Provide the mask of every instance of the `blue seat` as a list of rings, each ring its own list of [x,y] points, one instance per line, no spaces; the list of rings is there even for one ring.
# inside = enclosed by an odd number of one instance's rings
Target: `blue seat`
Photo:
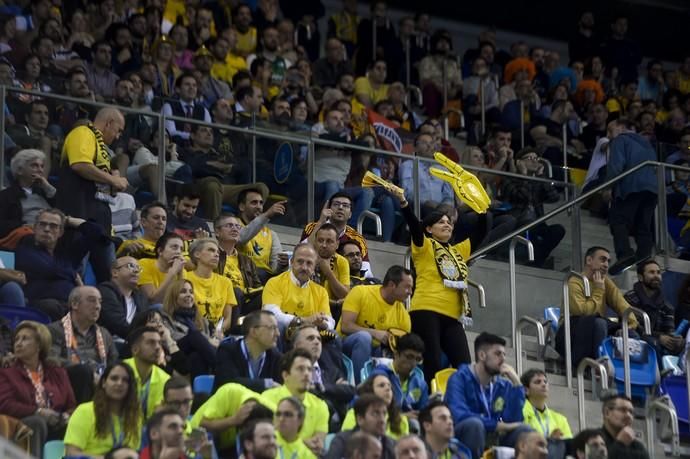
[[[48,441],[44,446],[43,455],[43,459],[62,459],[64,455],[64,444],[62,440],[54,440],[52,441]]]
[[[685,437],[690,436],[690,414],[688,411],[688,389],[685,375],[677,376],[666,376],[662,381],[661,386],[662,393],[668,395],[673,402],[678,418],[680,434]]]
[[[360,373],[360,380],[363,381],[367,379],[370,374],[378,365],[383,364],[391,363],[393,359],[380,357],[381,358],[372,358],[366,361]]]
[[[215,375],[201,375],[194,378],[193,385],[193,390],[194,394],[212,394],[215,379]]]
[[[95,273],[91,264],[88,260],[85,266],[83,282],[85,286],[96,286],[97,284]]]
[[[3,264],[6,269],[14,269],[15,267],[15,256],[14,252],[6,251],[0,251],[0,260]]]
[[[333,440],[336,434],[334,433],[330,433],[326,435],[324,442],[324,451],[327,453]]]
[[[14,329],[19,322],[26,320],[35,321],[44,324],[49,324],[51,321],[50,317],[42,311],[29,307],[2,304],[0,307],[0,317],[2,317],[8,321],[11,328]]]
[[[654,348],[644,341],[639,341],[642,348],[641,355],[644,357],[640,359],[630,359],[631,394],[632,398],[644,403],[648,397],[656,392],[660,379],[660,375],[658,369],[657,356]],[[618,391],[623,394],[625,388],[624,381],[624,366],[623,359],[617,350],[614,338],[610,337],[604,340],[599,348],[599,357],[607,357],[614,367],[614,377]]]
[[[354,385],[355,385],[355,381],[353,363],[350,358],[345,355],[342,355],[343,363],[347,371],[347,379],[349,384]]]
[[[558,326],[559,321],[561,313],[560,307],[553,306],[549,306],[544,309],[544,319],[550,323],[552,328],[554,332],[557,332]]]

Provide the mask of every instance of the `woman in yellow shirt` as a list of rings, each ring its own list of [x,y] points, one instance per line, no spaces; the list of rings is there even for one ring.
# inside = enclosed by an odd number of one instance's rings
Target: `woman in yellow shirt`
[[[305,416],[305,409],[300,400],[295,397],[286,397],[280,401],[275,412],[274,423],[276,431],[276,438],[278,446],[278,456],[282,459],[316,459],[316,457],[309,449],[300,437],[299,434],[304,422]]]
[[[430,212],[420,221],[405,198],[404,190],[394,193],[400,203],[401,209],[411,235],[411,253],[416,272],[415,290],[411,300],[410,314],[412,325],[412,332],[420,336],[425,343],[424,362],[424,373],[427,384],[433,379],[437,371],[441,370],[441,356],[445,353],[452,367],[457,368],[464,363],[472,363],[464,327],[464,323],[470,323],[471,319],[467,290],[468,267],[466,261],[470,255],[472,245],[479,244],[486,234],[487,225],[486,214],[479,214],[471,235],[459,235],[454,232],[454,222],[450,215],[437,210]],[[462,242],[454,244],[450,241],[454,236]]]
[[[117,363],[106,368],[96,388],[93,401],[81,404],[76,408],[69,421],[64,439],[66,456],[80,457],[85,456],[100,458],[113,448],[124,446],[138,450],[140,445],[141,429],[141,413],[133,370],[127,365],[123,363]]]

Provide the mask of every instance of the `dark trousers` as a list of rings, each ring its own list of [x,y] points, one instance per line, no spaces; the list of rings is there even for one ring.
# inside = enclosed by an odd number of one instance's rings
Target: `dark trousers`
[[[542,265],[546,259],[557,246],[565,235],[565,228],[559,224],[550,225],[546,224],[541,224],[529,231],[529,238],[533,244],[534,248],[534,264],[538,266]]]
[[[215,367],[215,353],[216,349],[212,346],[206,337],[199,331],[190,329],[186,336],[185,336],[178,341],[179,348],[187,357],[187,362],[189,366],[189,370],[192,377],[212,373]]]
[[[442,353],[446,354],[452,367],[457,368],[464,363],[471,363],[471,357],[463,325],[456,319],[430,311],[412,311],[410,315],[412,320],[412,332],[418,334],[425,343],[424,362],[423,366],[426,382],[430,383],[438,371],[442,369],[441,362]]]
[[[572,364],[575,369],[581,360],[587,357],[596,359],[598,354],[598,347],[608,335],[609,324],[607,320],[601,317],[593,315],[586,315],[584,316],[571,316],[570,323]],[[562,324],[558,330],[556,336],[556,349],[565,359],[565,328]]]
[[[627,195],[624,199],[615,199],[611,205],[609,212],[609,220],[610,230],[614,240],[614,244],[617,260],[633,256],[640,260],[651,256],[654,240],[652,223],[657,200],[656,194],[648,191],[642,191]],[[630,235],[634,235],[637,251],[633,252],[629,240]]]

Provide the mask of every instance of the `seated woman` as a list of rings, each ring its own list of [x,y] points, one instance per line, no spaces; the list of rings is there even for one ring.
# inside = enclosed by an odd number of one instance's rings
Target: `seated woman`
[[[190,374],[188,358],[185,353],[181,351],[176,341],[172,338],[171,329],[166,326],[166,322],[165,313],[158,309],[149,309],[135,316],[130,326],[130,332],[142,327],[151,327],[157,329],[160,334],[163,351],[159,356],[158,366],[165,370],[169,374],[188,375]]]
[[[309,449],[299,436],[305,417],[305,409],[303,404],[295,397],[286,397],[280,401],[275,412],[274,423],[276,431],[276,440],[278,447],[278,457],[283,458],[317,459],[316,457]]]
[[[396,440],[408,434],[409,430],[408,420],[406,416],[402,416],[400,407],[395,402],[391,383],[387,375],[381,372],[374,371],[365,381],[361,383],[357,390],[357,395],[360,396],[364,394],[373,394],[384,400],[388,407],[388,414],[386,435]],[[347,412],[340,431],[351,430],[356,427],[356,420],[353,407]]]
[[[193,377],[198,375],[212,373],[215,366],[216,349],[219,343],[218,339],[211,337],[208,321],[202,316],[195,303],[193,284],[188,280],[176,280],[169,288],[163,303],[163,323],[170,332],[172,339],[186,356],[190,372]]]
[[[190,258],[195,267],[194,271],[186,272],[184,277],[192,283],[197,307],[200,307],[203,315],[214,327],[222,322],[221,328],[223,333],[231,327],[233,308],[238,304],[235,295],[232,282],[226,277],[214,272],[218,267],[220,259],[220,250],[217,240],[210,238],[202,238],[194,241],[190,246]]]
[[[10,367],[0,369],[0,412],[19,419],[33,431],[30,444],[31,453],[36,457],[42,457],[43,445],[49,440],[61,439],[70,416],[76,406],[76,402],[66,370],[46,360],[51,347],[51,334],[45,325],[31,321],[21,321],[14,331],[13,346],[15,361]]]
[[[158,304],[162,303],[165,293],[174,280],[182,278],[185,264],[186,262],[183,255],[184,243],[182,237],[174,233],[165,233],[157,241],[155,247],[156,259],[141,259],[139,262],[141,268],[141,272],[138,283],[142,290],[147,296],[151,304]]]
[[[95,458],[102,459],[104,454],[116,447],[126,446],[138,450],[140,445],[142,428],[140,408],[133,370],[127,365],[120,362],[106,368],[97,386],[93,401],[81,404],[75,410],[69,421],[64,438],[65,450],[65,455],[78,457],[89,456]]]

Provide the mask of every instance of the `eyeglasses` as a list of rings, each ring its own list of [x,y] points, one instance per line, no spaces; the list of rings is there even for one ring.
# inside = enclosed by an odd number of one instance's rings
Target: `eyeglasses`
[[[141,267],[137,264],[131,262],[118,266],[117,266],[113,269],[118,269],[127,268],[132,271],[136,273],[141,271]]]
[[[400,355],[404,358],[409,361],[414,361],[420,364],[424,361],[422,356],[410,353],[401,353]]]
[[[62,227],[62,225],[57,223],[42,221],[37,221],[36,223],[37,227],[44,229],[49,229],[53,231],[57,230]]]
[[[331,207],[341,208],[343,209],[347,209],[351,208],[351,204],[348,202],[341,202],[337,201],[339,202],[333,202],[331,203]]]
[[[174,408],[178,408],[184,405],[190,405],[193,401],[193,399],[184,399],[180,400],[166,401],[165,403],[170,406]]]
[[[226,227],[230,229],[241,229],[242,227],[242,225],[238,223],[227,223],[217,226],[220,228]]]
[[[274,331],[279,331],[279,327],[276,325],[267,325],[259,324],[261,325],[256,325],[256,328],[265,328],[271,331],[276,332]]]
[[[289,411],[276,411],[275,413],[275,417],[278,418],[285,417],[283,418],[288,418],[288,419],[296,417],[296,413]]]
[[[539,159],[540,158],[536,155],[526,155],[522,157],[523,160],[538,161]]]
[[[343,255],[347,258],[357,257],[361,258],[362,256],[363,255],[359,252],[351,252]]]

